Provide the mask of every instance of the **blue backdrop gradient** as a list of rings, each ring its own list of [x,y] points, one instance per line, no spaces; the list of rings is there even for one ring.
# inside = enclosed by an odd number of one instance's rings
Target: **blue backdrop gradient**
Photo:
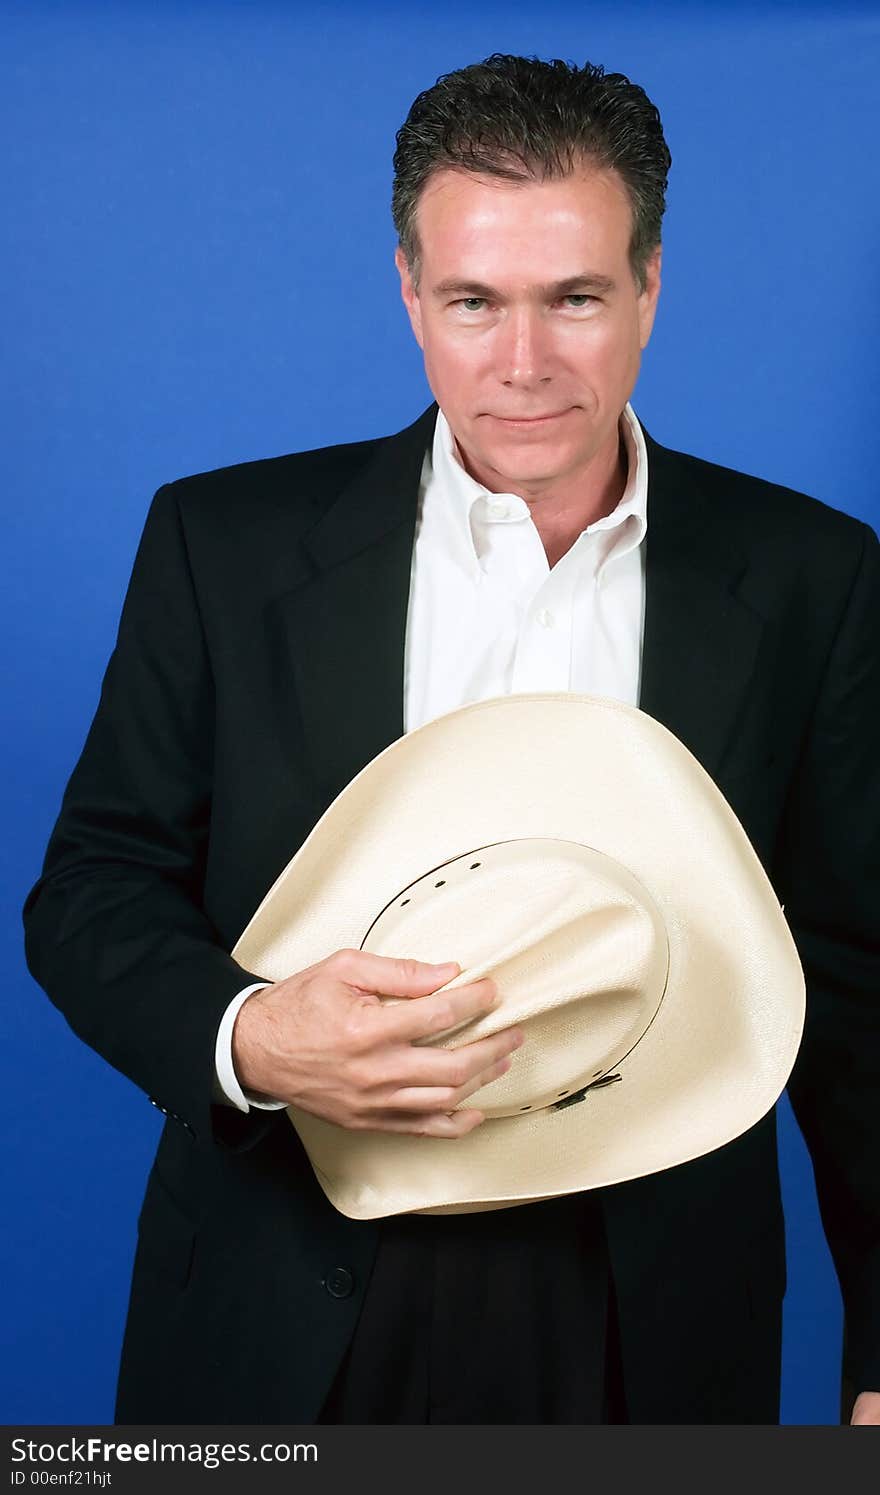
[[[6,1223],[0,1266],[6,1299],[0,1416],[5,1423],[109,1422],[138,1207],[160,1120],[143,1095],[77,1041],[25,971],[18,916],[93,711],[147,502],[157,485],[194,470],[395,430],[410,421],[430,397],[399,299],[389,205],[394,135],[416,93],[444,72],[498,50],[599,61],[640,81],[660,107],[674,160],[665,233],[665,274],[658,321],[633,403],[657,440],[809,492],[879,527],[878,330],[880,5],[459,2],[428,11],[393,3],[52,3],[0,4],[3,165],[2,344],[5,720],[2,737],[4,1042],[1,1049]],[[786,1304],[783,1421],[837,1421],[840,1295],[818,1221],[810,1162],[785,1102],[779,1126],[790,1266]]]

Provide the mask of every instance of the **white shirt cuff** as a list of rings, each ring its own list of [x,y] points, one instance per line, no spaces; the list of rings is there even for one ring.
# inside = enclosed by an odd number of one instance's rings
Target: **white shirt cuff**
[[[236,1075],[232,1055],[232,1039],[234,1024],[240,1008],[252,994],[269,986],[269,981],[250,984],[234,997],[225,1011],[218,1030],[215,1047],[214,1100],[222,1104],[230,1104],[246,1114],[253,1107],[263,1110],[275,1110],[284,1108],[287,1103],[242,1090]]]

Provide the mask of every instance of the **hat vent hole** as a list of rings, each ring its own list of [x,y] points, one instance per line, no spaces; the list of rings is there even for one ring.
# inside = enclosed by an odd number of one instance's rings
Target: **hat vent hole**
[[[434,884],[435,888],[439,888],[445,885],[445,880],[441,880]]]
[[[527,1105],[520,1108],[521,1111],[523,1112],[531,1110],[531,1106]]]
[[[404,906],[410,902],[410,898],[407,898],[402,900],[400,906]]]
[[[481,862],[477,862],[472,864],[469,870],[475,870],[481,866]]]

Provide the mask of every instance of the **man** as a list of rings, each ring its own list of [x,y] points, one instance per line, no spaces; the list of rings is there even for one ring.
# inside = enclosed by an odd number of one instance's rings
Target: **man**
[[[822,1213],[844,1294],[857,1421],[880,1422],[880,1189],[876,1171],[878,818],[880,550],[872,530],[808,498],[663,449],[643,431],[628,404],[658,304],[667,151],[658,114],[639,87],[599,69],[496,56],[441,80],[416,101],[398,138],[394,200],[402,294],[438,405],[397,436],[224,470],[160,489],[147,523],[99,709],[26,912],[31,967],[80,1035],[144,1088],[168,1116],[143,1208],[116,1415],[127,1422],[777,1422],[784,1253],[773,1113],[735,1142],[679,1168],[571,1198],[470,1216],[351,1221],[331,1208],[281,1107],[289,1102],[342,1125],[460,1137],[483,1119],[466,1098],[508,1065],[521,1035],[515,1028],[449,1055],[412,1041],[482,1011],[495,997],[489,982],[437,993],[454,971],[344,951],[272,985],[227,954],[261,898],[334,795],[372,757],[404,731],[464,702],[510,691],[573,689],[630,700],[674,730],[715,777],[748,831],[786,909],[807,973],[809,1014],[789,1092],[813,1157]],[[379,993],[410,999],[384,1008]]]

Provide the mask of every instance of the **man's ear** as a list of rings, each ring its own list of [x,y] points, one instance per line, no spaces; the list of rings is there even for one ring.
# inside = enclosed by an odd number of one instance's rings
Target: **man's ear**
[[[662,252],[659,245],[652,253],[645,265],[645,289],[639,294],[638,311],[640,334],[640,346],[643,351],[649,342],[653,327],[661,285],[661,270]]]
[[[399,245],[395,254],[395,263],[400,274],[402,299],[408,314],[414,335],[420,348],[424,347],[422,331],[421,310],[418,293],[414,285],[409,264],[402,249]]]

